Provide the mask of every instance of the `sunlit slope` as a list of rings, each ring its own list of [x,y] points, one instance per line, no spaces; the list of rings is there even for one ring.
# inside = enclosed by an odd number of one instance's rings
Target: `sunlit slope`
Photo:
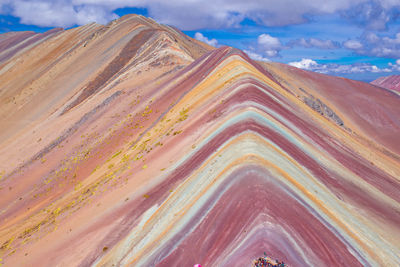
[[[55,29],[43,34],[36,34],[29,37],[30,32],[4,34],[0,40],[0,59],[0,121],[2,129],[0,133],[0,142],[7,142],[8,138],[34,127],[29,124],[48,119],[50,116],[64,113],[97,92],[106,91],[106,87],[114,87],[116,83],[120,83],[128,80],[131,85],[143,85],[186,65],[206,52],[210,48],[184,35],[180,32],[172,28],[158,24],[150,19],[140,16],[130,15],[113,22],[106,26],[91,24],[64,31]],[[8,53],[13,52],[13,58],[1,58]],[[100,98],[95,98],[98,105]]]
[[[276,63],[263,63],[267,70],[271,72],[274,76],[277,79],[301,100],[330,120],[340,124],[349,131],[361,136],[375,145],[379,147],[387,153],[393,152],[398,155],[400,154],[400,143],[398,138],[400,129],[400,117],[397,115],[400,113],[399,98],[391,92],[366,83],[302,70],[287,65]],[[323,108],[326,106],[329,110]]]
[[[353,109],[360,109],[358,101],[349,98],[345,104],[338,97],[347,87],[339,83],[342,79],[326,77],[326,88],[318,74],[293,70],[280,65],[260,66],[238,50],[225,47],[206,53],[201,45],[196,49],[201,57],[192,55],[178,43],[160,34],[154,41],[142,43],[139,49],[146,60],[125,63],[118,76],[100,87],[88,77],[67,102],[52,96],[48,104],[52,112],[42,112],[40,118],[21,128],[30,130],[11,132],[2,146],[1,160],[3,175],[1,182],[0,246],[4,264],[14,266],[190,266],[198,263],[207,266],[246,266],[265,252],[293,266],[366,266],[373,265],[396,266],[400,261],[400,170],[398,144],[393,137],[399,130],[399,121],[391,120],[392,126],[373,124],[372,120],[383,121],[380,113],[369,113],[362,124],[356,115],[345,108],[347,103],[353,104]],[[388,98],[376,100],[373,104],[391,116],[399,118],[400,98]],[[374,98],[375,87],[358,83],[357,97]],[[167,54],[164,64],[151,63]],[[372,135],[381,132],[381,127],[389,128],[387,135]],[[76,75],[86,77],[77,68]],[[101,66],[103,72],[110,64]]]
[[[399,94],[400,94],[400,75],[390,75],[392,76],[381,77],[371,82],[371,84],[385,88],[391,90],[396,93]]]

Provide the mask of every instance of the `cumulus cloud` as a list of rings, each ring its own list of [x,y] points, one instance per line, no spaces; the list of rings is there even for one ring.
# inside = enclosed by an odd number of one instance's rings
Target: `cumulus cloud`
[[[371,32],[367,32],[357,40],[349,40],[344,43],[343,46],[357,53],[357,54],[370,56],[392,58],[398,58],[400,54],[400,33],[397,33],[394,37],[386,36],[381,37]]]
[[[303,58],[302,60],[295,62],[290,62],[289,65],[299,68],[307,70],[314,70],[319,64],[315,61],[311,59],[307,59]]]
[[[257,41],[258,49],[262,51],[263,51],[263,53],[269,57],[273,57],[277,56],[279,52],[282,48],[282,45],[279,39],[268,34],[262,34],[258,36]]]
[[[22,24],[29,24],[46,27],[50,26],[55,27],[67,27],[75,25],[83,25],[92,22],[96,22],[104,24],[119,17],[108,9],[106,6],[98,5],[75,5],[71,2],[63,1],[29,0],[31,1],[21,0],[5,1],[0,9],[4,13],[5,10],[9,11],[13,16],[19,17]]]
[[[362,27],[371,30],[385,30],[389,22],[393,22],[398,18],[400,11],[400,2],[396,0],[373,0],[369,1],[363,1],[354,4],[352,8],[342,12],[343,17],[347,18],[350,21],[357,24]]]
[[[313,60],[304,58],[302,60],[295,62],[291,62],[287,64],[299,68],[311,71],[328,74],[344,74],[363,73],[367,72],[378,73],[387,73],[396,70],[393,64],[389,64],[389,68],[379,68],[375,65],[370,64],[366,63],[358,63],[345,65],[335,64],[329,63],[331,64],[320,64]]]
[[[213,38],[214,39],[209,39],[202,34],[203,33],[197,32],[196,32],[194,37],[198,40],[212,46],[216,47],[218,46],[218,42],[217,40]]]
[[[339,47],[339,45],[335,42],[331,40],[325,40],[314,38],[307,39],[303,38],[299,39],[297,39],[290,42],[289,45],[292,46],[301,46],[306,48],[310,48],[329,49],[334,49]]]
[[[188,1],[182,0],[171,0],[167,1],[159,0],[149,0],[146,6],[151,16],[163,23],[171,24],[179,27],[184,30],[193,30],[201,28],[216,28],[237,27],[246,18],[250,19],[261,25],[268,26],[280,26],[303,23],[307,21],[306,15],[315,14],[332,14],[339,10],[350,8],[353,3],[347,0],[283,0],[279,1],[273,0],[250,0],[246,1],[238,0],[215,0],[211,1],[197,0]],[[354,0],[355,3],[366,1],[367,0]],[[187,12],[187,10],[194,10],[197,12]],[[290,15],[288,15],[288,7],[290,7]]]
[[[6,12],[20,18],[23,23],[30,23],[41,26],[68,26],[85,23],[92,20],[103,24],[117,16],[112,12],[117,8],[130,7],[146,8],[150,16],[160,22],[176,26],[183,30],[195,30],[205,28],[217,28],[238,27],[243,20],[247,18],[265,26],[280,26],[304,23],[310,16],[315,15],[333,14],[339,12],[345,17],[359,25],[375,29],[382,29],[387,23],[396,19],[400,9],[400,3],[395,0],[307,0],[249,0],[245,1],[239,0],[215,0],[211,1],[197,0],[168,0],[82,0],[0,0],[0,12]],[[288,15],[288,7],[290,7],[290,15]]]
[[[394,70],[395,71],[400,71],[400,59],[396,60],[395,64],[390,63],[388,64],[390,68]]]
[[[247,48],[248,49],[243,51],[250,56],[250,58],[261,61],[270,61],[270,57],[271,58],[279,56],[279,53],[284,47],[279,39],[280,38],[274,37],[266,33],[265,33],[258,36],[257,41]]]
[[[254,52],[247,50],[243,50],[250,58],[254,60],[267,62],[270,61],[269,59],[255,52]]]
[[[359,41],[355,40],[349,40],[345,42],[344,41],[343,45],[345,48],[353,50],[358,50],[363,48],[363,46]]]

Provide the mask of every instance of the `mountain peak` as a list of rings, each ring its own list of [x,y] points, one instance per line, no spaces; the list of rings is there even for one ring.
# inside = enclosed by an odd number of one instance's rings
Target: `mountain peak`
[[[127,15],[104,26],[94,23],[66,30],[57,29],[43,34],[21,33],[0,35],[0,216],[0,265],[11,266],[215,266],[247,266],[266,263],[283,266],[366,266],[397,266],[400,254],[400,141],[400,98],[387,90],[365,83],[302,70],[283,64],[258,62],[251,59],[241,50],[225,46],[214,48],[187,36],[177,29],[138,15]]]

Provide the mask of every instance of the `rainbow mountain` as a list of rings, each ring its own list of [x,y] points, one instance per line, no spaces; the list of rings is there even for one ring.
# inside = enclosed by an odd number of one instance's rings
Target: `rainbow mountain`
[[[377,79],[371,82],[371,84],[387,89],[392,91],[398,94],[400,94],[400,75],[392,75],[390,76],[384,77],[380,77]]]
[[[46,33],[18,32],[0,35],[0,223],[0,264],[7,266],[194,266],[251,266],[252,261],[265,253],[292,266],[397,266],[400,262],[400,97],[394,93],[366,83],[301,70],[284,64],[254,61],[241,51],[230,47],[214,48],[191,38],[176,29],[141,16],[127,15],[107,25],[91,24],[67,30],[55,29]]]

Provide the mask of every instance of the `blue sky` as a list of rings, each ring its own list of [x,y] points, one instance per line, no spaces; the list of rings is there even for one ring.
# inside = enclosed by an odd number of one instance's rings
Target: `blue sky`
[[[0,0],[0,33],[11,31],[23,31],[27,30],[43,32],[55,27],[69,28],[95,21],[104,24],[123,15],[133,13],[148,16],[161,23],[176,26],[192,37],[209,43],[214,46],[229,45],[243,50],[253,58],[259,60],[282,62],[305,69],[369,82],[380,76],[400,74],[400,0],[245,0],[202,0],[171,0],[167,1],[161,0]]]

